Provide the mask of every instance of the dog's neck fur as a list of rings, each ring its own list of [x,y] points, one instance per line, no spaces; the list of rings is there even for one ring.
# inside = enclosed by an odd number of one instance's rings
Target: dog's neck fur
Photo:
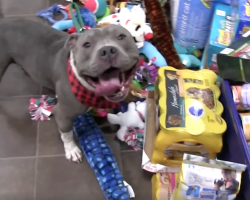
[[[82,77],[80,77],[77,71],[74,60],[75,60],[73,52],[71,50],[70,55],[70,64],[73,72],[80,83],[86,88],[91,91],[94,91],[94,88],[87,83]]]

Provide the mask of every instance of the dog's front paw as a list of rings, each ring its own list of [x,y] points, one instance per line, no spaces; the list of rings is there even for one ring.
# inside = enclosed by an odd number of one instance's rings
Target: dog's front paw
[[[70,147],[65,146],[65,154],[67,159],[72,161],[75,162],[79,163],[82,162],[82,153],[81,151],[75,143],[74,145],[70,145]]]

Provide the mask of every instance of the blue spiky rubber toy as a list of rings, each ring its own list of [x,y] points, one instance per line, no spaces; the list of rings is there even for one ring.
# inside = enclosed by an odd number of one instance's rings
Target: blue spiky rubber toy
[[[100,186],[105,196],[106,200],[129,200],[130,198],[129,192],[127,188],[123,182],[123,177],[121,173],[118,168],[118,166],[112,153],[105,141],[100,130],[94,120],[92,116],[88,113],[80,116],[74,121],[74,132],[77,137],[79,141],[80,146],[89,164],[95,173]]]

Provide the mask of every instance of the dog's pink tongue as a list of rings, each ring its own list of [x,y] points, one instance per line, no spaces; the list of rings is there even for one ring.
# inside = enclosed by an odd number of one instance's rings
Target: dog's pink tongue
[[[99,77],[99,83],[96,87],[96,94],[99,96],[108,96],[116,94],[117,92],[121,87],[121,83],[119,77],[119,70],[113,70],[109,72],[107,72],[103,74]]]

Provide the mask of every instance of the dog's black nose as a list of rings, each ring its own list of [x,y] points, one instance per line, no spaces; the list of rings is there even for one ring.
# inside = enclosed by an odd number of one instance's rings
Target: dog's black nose
[[[110,46],[106,46],[102,47],[99,51],[100,55],[101,58],[106,60],[107,59],[111,59],[115,58],[116,54],[117,56],[118,51],[116,47]]]

